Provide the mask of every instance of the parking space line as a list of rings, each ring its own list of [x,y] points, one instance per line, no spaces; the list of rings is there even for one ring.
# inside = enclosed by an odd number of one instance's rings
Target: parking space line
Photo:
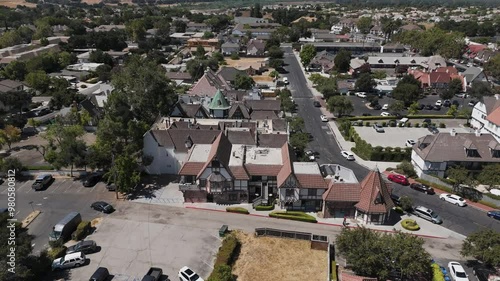
[[[26,183],[27,185],[29,181],[27,181],[23,183],[20,187],[15,190],[17,191],[21,191],[24,186],[26,186]]]
[[[65,181],[66,180],[62,180],[55,188],[54,187],[50,193],[51,193],[51,194],[55,192],[58,188],[62,186]]]
[[[74,183],[74,181],[69,185],[70,186],[66,188],[64,192],[64,193],[68,193],[67,192],[72,190],[72,187]]]

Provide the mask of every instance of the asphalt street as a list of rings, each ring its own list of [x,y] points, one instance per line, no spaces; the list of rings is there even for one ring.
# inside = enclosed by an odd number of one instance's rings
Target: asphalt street
[[[298,108],[298,113],[304,120],[307,132],[311,134],[313,138],[309,145],[310,149],[319,152],[319,158],[317,161],[322,164],[327,163],[336,163],[346,167],[352,170],[360,182],[368,173],[368,169],[358,164],[354,161],[346,161],[340,154],[340,149],[335,139],[327,125],[320,121],[320,117],[321,113],[320,109],[313,106],[313,95],[308,87],[299,63],[292,53],[291,48],[285,48],[285,69],[289,72],[284,76],[288,77],[292,94]],[[442,202],[437,196],[430,196],[393,183],[395,194],[408,195],[413,199],[414,205],[423,205],[436,211],[444,220],[444,226],[463,235],[467,235],[483,228],[491,228],[500,232],[500,222],[487,217],[485,213],[471,207],[459,208],[446,202]]]

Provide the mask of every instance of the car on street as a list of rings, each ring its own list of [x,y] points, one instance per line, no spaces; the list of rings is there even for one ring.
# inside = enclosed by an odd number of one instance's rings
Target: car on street
[[[390,116],[390,113],[386,112],[382,112],[380,115],[380,116],[384,116],[385,117]]]
[[[487,214],[487,216],[495,219],[500,220],[500,210],[492,210],[494,211],[489,211]]]
[[[319,101],[313,101],[313,106],[316,107],[321,107],[321,105]]]
[[[97,211],[102,212],[108,214],[113,212],[114,210],[113,206],[103,201],[98,201],[91,204],[91,208]]]
[[[357,92],[356,91],[355,96],[362,98],[366,98],[367,96],[365,92]]]
[[[349,151],[341,151],[341,155],[347,160],[351,161],[355,160],[353,153]]]
[[[449,99],[445,99],[447,100],[444,100],[443,105],[445,107],[450,107],[452,104],[450,100]]]
[[[391,195],[390,196],[396,206],[401,206],[400,197],[396,195],[391,193]]]
[[[204,281],[201,277],[188,267],[186,266],[185,266],[179,270],[178,276],[180,280],[181,281]]]
[[[498,271],[493,267],[487,265],[478,261],[467,261],[466,265],[469,267],[472,267],[472,271],[474,276],[479,280],[477,281],[483,281],[500,280],[500,271]]]
[[[408,139],[406,142],[406,147],[413,147],[416,143],[416,141],[412,139]]]
[[[409,185],[409,183],[407,177],[403,175],[397,174],[389,174],[388,176],[388,180],[393,182],[398,183],[402,185]]]
[[[322,122],[328,122],[328,118],[324,115],[321,115],[320,118]]]
[[[417,206],[413,208],[412,213],[419,217],[427,220],[433,222],[431,223],[440,224],[443,222],[441,217],[435,213],[432,209],[427,208],[423,206]]]
[[[417,183],[412,183],[410,186],[410,188],[424,193],[432,195],[436,193],[435,192],[433,188],[428,186],[428,185]]]
[[[439,133],[439,131],[436,127],[431,125],[431,126],[428,127],[429,132],[433,133],[431,134],[435,134]]]
[[[443,104],[441,100],[438,100],[435,102],[435,106],[437,106],[441,107],[442,105]]]
[[[288,78],[286,77],[283,78],[283,82],[285,85],[289,84]]]
[[[463,207],[467,205],[466,201],[461,197],[457,195],[444,193],[439,196],[439,198],[442,200],[450,203],[455,205]]]
[[[376,124],[373,125],[374,130],[379,133],[383,133],[385,132],[384,128],[380,125],[376,123]]]
[[[36,191],[44,189],[49,186],[53,179],[52,175],[48,174],[38,175],[37,177],[32,185],[32,188]]]
[[[94,173],[90,175],[84,180],[83,185],[85,187],[92,187],[94,186],[101,180],[102,176],[101,174]]]
[[[85,264],[86,260],[85,254],[81,252],[78,252],[74,253],[68,254],[60,258],[55,259],[52,264],[52,269],[53,271],[58,270],[60,270],[68,268],[78,267],[84,264]]]
[[[455,261],[452,261],[448,263],[449,275],[450,273],[450,275],[454,281],[469,281],[468,275],[466,273],[464,269],[461,264]]]
[[[389,106],[388,104],[384,104],[382,107],[382,110],[388,110]]]
[[[67,248],[66,253],[67,254],[69,254],[77,252],[82,252],[85,254],[89,254],[93,253],[97,251],[97,245],[95,241],[91,240],[83,240],[85,241],[81,241],[74,245]]]

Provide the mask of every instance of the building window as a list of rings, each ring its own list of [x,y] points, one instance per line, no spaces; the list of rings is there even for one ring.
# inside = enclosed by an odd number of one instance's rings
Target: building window
[[[294,189],[286,189],[285,194],[287,197],[294,196]]]
[[[205,179],[200,179],[199,182],[199,186],[202,187],[206,187],[207,180]]]
[[[308,189],[308,196],[316,196],[317,194],[316,189]]]

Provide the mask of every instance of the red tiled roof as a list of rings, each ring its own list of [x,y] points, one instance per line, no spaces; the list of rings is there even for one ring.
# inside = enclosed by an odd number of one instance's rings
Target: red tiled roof
[[[322,175],[301,174],[297,174],[295,175],[299,183],[302,188],[311,188],[326,189],[327,185]]]
[[[284,143],[281,149],[282,159],[282,164],[283,164],[281,169],[277,176],[277,186],[280,187],[293,172],[292,164],[290,158],[290,154],[289,150],[288,143]]]
[[[179,175],[197,175],[202,169],[205,164],[204,162],[188,162],[184,163],[179,172]]]
[[[497,107],[497,108],[488,115],[487,115],[486,119],[490,122],[498,126],[500,126],[500,107]]]
[[[449,83],[451,79],[450,76],[450,74],[445,72],[431,72],[429,75],[430,84],[431,83]]]
[[[278,176],[279,173],[282,167],[281,165],[266,165],[250,164],[246,164],[245,167],[249,175],[262,176]]]
[[[227,138],[225,134],[221,132],[213,143],[208,157],[206,162],[203,167],[198,174],[198,178],[203,172],[216,157],[222,166],[227,168],[228,172],[230,172],[228,167],[229,161],[231,155],[232,145]]]
[[[483,45],[479,45],[473,44],[468,46],[468,51],[469,49],[470,53],[476,53],[482,50],[487,48],[487,46]]]
[[[354,206],[358,209],[364,212],[369,213],[386,213],[395,206],[392,200],[386,183],[382,178],[379,171],[370,171],[368,175],[365,177],[361,183],[360,201]]]
[[[236,180],[249,180],[250,178],[244,166],[231,166],[228,168],[232,171],[231,172]]]
[[[340,202],[338,201],[349,202],[358,202],[360,199],[360,195],[361,187],[359,183],[336,183],[332,180],[330,182],[328,190],[323,194],[323,200],[328,201],[335,201]]]
[[[454,67],[452,66],[449,66],[445,67],[439,67],[434,71],[437,72],[443,72],[451,74],[458,74],[458,70]]]
[[[341,277],[340,280],[345,281],[377,281],[377,278],[364,277],[351,274],[345,272],[341,272],[340,277]]]

